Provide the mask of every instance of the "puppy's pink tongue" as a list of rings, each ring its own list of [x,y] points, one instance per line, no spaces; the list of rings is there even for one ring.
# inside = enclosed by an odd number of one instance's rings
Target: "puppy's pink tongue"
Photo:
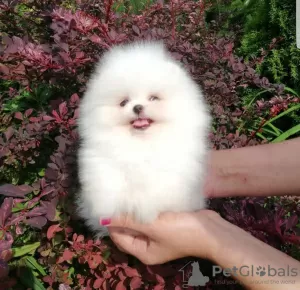
[[[151,121],[148,119],[137,119],[132,122],[134,123],[132,123],[135,128],[141,128],[148,127],[150,125]]]

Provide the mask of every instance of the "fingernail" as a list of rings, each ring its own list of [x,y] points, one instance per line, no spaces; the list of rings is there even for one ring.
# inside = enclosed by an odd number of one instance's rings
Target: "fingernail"
[[[110,224],[111,223],[111,219],[109,218],[104,218],[100,220],[100,222],[102,226],[106,226]]]

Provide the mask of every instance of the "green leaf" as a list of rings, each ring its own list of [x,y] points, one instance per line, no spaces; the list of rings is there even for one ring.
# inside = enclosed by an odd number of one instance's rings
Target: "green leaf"
[[[47,274],[42,267],[36,260],[35,258],[31,256],[27,256],[26,259],[26,265],[32,269],[34,270],[35,269],[39,271],[43,276],[46,276]]]
[[[247,103],[247,107],[250,107],[254,101],[255,101],[257,97],[264,93],[269,92],[269,90],[265,90],[258,92],[251,100],[249,103],[248,105]]]
[[[74,267],[70,267],[68,271],[69,275],[69,277],[72,277],[73,276],[75,272],[75,268]]]
[[[59,233],[56,233],[53,239],[52,240],[53,246],[55,246],[61,244],[64,240],[64,235]]]
[[[12,212],[14,213],[18,212],[22,210],[26,207],[26,205],[22,203],[16,203],[15,207],[13,207]]]
[[[29,253],[34,253],[36,249],[40,246],[40,242],[38,242],[31,244],[16,248],[12,248],[13,253],[13,257],[19,257]]]
[[[42,168],[38,173],[39,176],[44,177],[45,175],[45,168]]]
[[[108,260],[108,258],[109,258],[111,254],[110,250],[107,250],[103,252],[102,256],[104,260]]]
[[[273,132],[277,134],[277,136],[281,134],[283,132],[281,130],[276,127],[271,123],[270,123],[266,125],[270,127],[275,131]]]
[[[275,137],[277,137],[281,134],[280,133],[278,134],[275,132],[266,128],[262,128],[263,131],[269,134],[273,135],[273,139],[275,135]]]
[[[34,290],[46,290],[46,289],[43,285],[43,284],[39,279],[35,277],[35,274],[33,270],[29,268],[24,268],[20,269],[20,278],[19,278],[26,288],[30,288]]]
[[[291,136],[299,132],[300,132],[300,124],[295,126],[283,133],[271,142],[274,143],[280,142],[285,140]]]
[[[271,123],[287,114],[288,114],[293,111],[300,109],[300,104],[299,104],[297,105],[296,105],[288,109],[275,117],[267,121],[264,125],[265,126],[269,124],[270,123]]]
[[[299,94],[294,90],[288,87],[285,87],[284,90],[288,92],[290,92],[295,95],[299,97]]]
[[[256,133],[257,136],[264,140],[267,140],[266,136],[265,138],[261,133]]]

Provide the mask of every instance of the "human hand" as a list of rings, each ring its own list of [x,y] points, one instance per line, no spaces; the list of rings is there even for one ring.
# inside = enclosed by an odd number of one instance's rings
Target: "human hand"
[[[208,259],[212,257],[216,248],[217,240],[217,232],[215,228],[222,218],[215,212],[210,210],[199,210],[201,211],[190,213],[162,213],[152,224],[139,224],[129,217],[122,217],[111,220],[108,228],[111,238],[120,250],[132,255],[136,257],[145,264],[151,265],[164,263],[176,259],[188,256],[196,256]]]

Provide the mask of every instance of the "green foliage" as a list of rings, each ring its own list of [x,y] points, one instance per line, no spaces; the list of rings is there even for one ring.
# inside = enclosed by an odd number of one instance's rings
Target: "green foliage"
[[[12,248],[13,256],[14,258],[19,257],[25,255],[29,253],[34,253],[36,249],[40,246],[40,242],[37,242],[29,245],[25,245],[18,248]]]
[[[119,13],[131,13],[138,14],[145,9],[155,2],[152,0],[117,0],[119,1],[114,1],[113,5],[113,9]]]
[[[35,86],[30,90],[23,88],[19,90],[17,95],[13,98],[8,99],[4,104],[3,109],[2,107],[3,112],[7,113],[24,112],[27,108],[43,109],[43,107],[48,105],[49,100],[55,95],[55,90],[50,88],[50,85],[39,84]]]
[[[263,48],[266,54],[261,64],[258,64],[256,68],[259,73],[267,77],[273,82],[286,84],[299,90],[300,88],[300,51],[296,46],[296,1],[286,0],[236,0],[229,3],[222,0],[219,9],[220,13],[227,13],[228,17],[226,20],[226,27],[239,25],[240,29],[240,38],[238,42],[237,51],[245,60],[250,61],[255,57],[260,57]],[[277,39],[279,42],[272,46],[272,39]]]
[[[300,124],[298,125],[297,125],[291,128],[283,133],[275,139],[271,142],[273,143],[276,143],[281,142],[296,134],[300,132]]]
[[[257,119],[253,120],[252,124],[245,124],[244,122],[240,128],[244,127],[248,128],[249,132],[257,131],[256,134],[258,137],[266,141],[274,143],[280,142],[288,139],[291,137],[295,137],[300,136],[299,113],[300,108],[300,104],[295,103],[290,106],[290,107],[274,117],[266,121],[261,117]]]
[[[210,13],[215,13],[214,17],[209,17],[222,22],[218,24],[220,28],[221,34],[228,35],[228,31],[235,30],[235,50],[237,54],[243,57],[246,62],[250,62],[255,64],[255,68],[258,73],[268,78],[271,82],[286,84],[285,91],[299,98],[300,84],[300,51],[296,46],[296,29],[295,25],[296,21],[296,1],[284,0],[235,0],[231,1],[223,0],[215,0]],[[260,128],[263,121],[261,117],[248,122],[241,122],[239,130],[247,128],[251,132],[259,129],[256,135],[264,140],[271,142],[282,141],[290,137],[300,136],[299,131],[300,116],[297,104],[293,104],[290,108],[267,122]],[[260,99],[267,100],[275,96],[266,90],[259,91],[258,89],[248,87],[240,91],[241,101],[243,105],[250,114],[253,109],[253,105]]]

